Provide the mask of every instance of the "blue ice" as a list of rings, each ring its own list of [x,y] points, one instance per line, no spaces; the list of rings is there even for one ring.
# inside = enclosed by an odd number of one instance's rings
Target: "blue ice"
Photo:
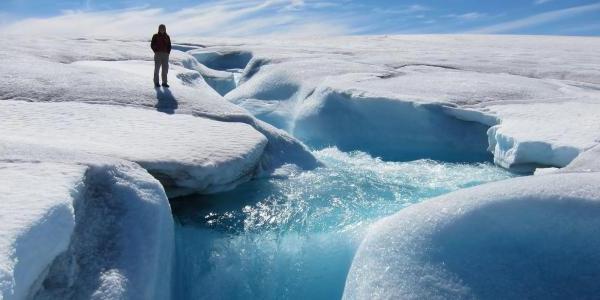
[[[345,280],[354,254],[368,225],[405,207],[423,200],[459,189],[515,176],[489,163],[452,163],[429,160],[419,160],[407,162],[386,162],[362,152],[343,152],[333,147],[313,152],[326,165],[311,171],[299,173],[285,179],[265,179],[251,181],[230,192],[214,195],[175,200],[172,204],[176,219],[176,264],[174,280],[174,295],[176,299],[339,299],[343,292]]]

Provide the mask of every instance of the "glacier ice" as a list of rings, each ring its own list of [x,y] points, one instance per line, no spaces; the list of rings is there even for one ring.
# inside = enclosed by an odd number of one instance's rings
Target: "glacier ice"
[[[600,103],[593,101],[581,102],[536,103],[490,106],[500,117],[503,122],[491,128],[488,134],[490,139],[489,146],[494,155],[494,159],[497,164],[507,168],[513,168],[523,164],[548,166],[565,167],[570,163],[582,152],[593,147],[597,144],[598,133],[600,129],[600,123],[597,118],[597,114],[600,109]],[[551,122],[553,126],[539,126],[547,122]]]
[[[52,261],[57,256],[68,248],[71,234],[75,225],[73,203],[75,199],[81,197],[81,179],[86,171],[84,166],[44,163],[13,163],[1,162],[0,167],[0,183],[1,200],[0,219],[3,225],[0,231],[0,292],[3,299],[25,299],[36,282],[37,278]]]
[[[67,150],[98,154],[115,157],[137,162],[162,181],[173,195],[195,192],[213,192],[230,188],[240,182],[248,179],[253,175],[267,142],[264,136],[245,123],[221,122],[185,115],[169,115],[143,109],[79,103],[33,103],[21,101],[0,101],[1,140],[5,143],[19,143],[20,141],[40,145],[60,147]]]
[[[600,241],[596,238],[600,230],[600,194],[598,173],[569,173],[517,178],[461,190],[414,205],[378,222],[370,228],[355,257],[348,275],[344,295],[345,299],[383,298],[388,299],[500,299],[528,298],[533,299],[594,299],[600,292],[597,282],[600,278]]]
[[[596,168],[599,123],[596,116],[600,110],[597,100],[600,81],[599,62],[592,49],[600,46],[598,39],[560,37],[476,36],[383,36],[379,37],[350,37],[297,41],[293,44],[274,40],[205,44],[202,53],[246,49],[254,55],[242,73],[237,88],[226,94],[226,99],[247,109],[259,118],[287,131],[316,147],[338,146],[345,150],[358,149],[393,159],[414,159],[420,155],[445,159],[468,157],[483,159],[488,150],[497,165],[527,174],[538,168],[553,167],[564,168],[537,172],[538,176],[482,186],[416,205],[382,222],[370,229],[347,279],[346,298],[445,298],[592,297],[598,293],[594,283],[598,279],[597,242],[586,243],[596,235],[598,222],[593,219],[598,198]],[[405,216],[415,210],[419,212],[418,217]],[[517,272],[510,272],[506,266],[515,266]],[[393,158],[402,150],[409,152]]]
[[[423,158],[428,158],[446,161],[486,161],[492,159],[487,150],[488,142],[486,136],[487,126],[475,122],[463,121],[439,112],[437,106],[415,104],[410,102],[397,101],[387,98],[370,97],[363,95],[326,89],[316,91],[311,98],[307,100],[298,114],[292,131],[294,135],[309,144],[321,148],[333,144],[345,151],[360,149],[387,160],[406,161]]]
[[[199,65],[192,56],[175,50],[172,56],[171,90],[152,89],[147,77],[151,70],[146,41],[129,42],[88,39],[28,39],[16,37],[22,41],[2,50],[3,60],[9,62],[1,73],[0,102],[3,123],[0,136],[0,173],[3,209],[2,252],[1,295],[6,299],[39,298],[128,298],[165,299],[170,297],[173,221],[164,188],[172,195],[199,192],[209,193],[231,188],[255,176],[268,175],[281,165],[294,164],[300,169],[316,167],[318,163],[304,145],[284,132],[254,118],[244,110],[226,101],[206,83],[202,76],[216,73]],[[162,186],[148,171],[162,182]]]
[[[0,52],[3,67],[0,76],[0,179],[7,182],[36,188],[17,192],[35,195],[6,200],[1,234],[2,268],[0,287],[4,298],[90,296],[101,298],[131,298],[138,294],[148,298],[168,298],[173,222],[163,187],[171,195],[224,191],[252,178],[291,174],[320,164],[295,135],[317,149],[334,145],[344,150],[360,150],[391,160],[434,158],[452,161],[491,160],[504,168],[538,175],[465,190],[408,208],[369,229],[347,280],[346,298],[369,296],[436,296],[467,297],[492,294],[510,297],[517,295],[581,297],[597,294],[588,280],[597,278],[595,231],[598,223],[589,216],[596,212],[598,157],[600,63],[597,58],[598,39],[581,37],[461,36],[371,36],[285,41],[273,39],[228,40],[186,38],[185,43],[174,45],[170,90],[150,88],[152,63],[146,40],[123,40],[14,37]],[[52,232],[58,238],[47,243],[49,251],[23,263],[36,249],[18,247],[19,242],[29,243],[38,232]],[[532,280],[520,282],[513,272],[502,272],[505,265],[513,265]],[[471,270],[486,270],[483,277],[473,278]],[[548,288],[527,290],[526,283]],[[587,265],[568,258],[585,257]],[[530,260],[518,260],[516,253],[527,255]],[[570,281],[583,273],[588,279]],[[422,246],[433,252],[415,251]],[[504,255],[492,250],[505,248]]]
[[[565,173],[570,172],[600,172],[600,146],[596,145],[577,156],[578,157],[565,167],[560,169],[559,168],[559,172]]]
[[[252,54],[236,89],[225,95],[226,99],[247,109],[259,118],[306,139],[311,146],[335,145],[347,149],[358,149],[383,156],[402,147],[412,147],[424,157],[435,157],[431,147],[453,150],[455,160],[464,149],[478,149],[481,158],[485,151],[478,145],[487,141],[464,141],[464,136],[479,136],[481,129],[470,131],[467,126],[460,129],[464,135],[455,132],[440,133],[440,126],[422,127],[414,133],[412,119],[375,111],[385,102],[389,109],[403,110],[411,117],[414,113],[411,107],[428,107],[435,117],[479,123],[486,127],[494,127],[488,134],[490,149],[499,165],[526,173],[543,166],[564,167],[579,154],[597,143],[598,122],[594,122],[593,115],[597,110],[596,101],[600,75],[597,70],[598,62],[592,49],[600,46],[594,38],[498,36],[380,36],[374,37],[345,37],[296,41],[292,45],[277,40],[239,41],[212,43],[204,41],[202,52],[221,52],[248,51]],[[374,111],[367,119],[354,111],[358,102],[365,112],[372,105]],[[385,142],[372,140],[385,134]],[[416,158],[408,153],[406,160]],[[455,145],[449,145],[448,141],[456,141]],[[464,153],[466,158],[474,153]],[[332,111],[340,115],[334,118]]]
[[[335,148],[327,148],[314,153],[325,166],[311,171],[299,172],[285,179],[273,178],[248,182],[231,191],[219,194],[176,199],[172,203],[176,224],[175,299],[339,299],[343,292],[346,276],[356,250],[369,225],[381,218],[427,198],[462,188],[512,177],[511,173],[488,163],[453,163],[425,160],[406,162],[388,162],[361,152],[343,152]]]
[[[201,49],[194,49],[186,52],[196,58],[198,62],[207,67],[214,70],[218,70],[222,71],[236,69],[244,69],[252,58],[252,53],[247,51],[232,49],[234,50],[227,51],[223,49],[220,51],[204,51]]]
[[[170,270],[173,248],[173,222],[168,201],[161,185],[143,169],[132,163],[104,158],[97,161],[90,155],[80,154],[81,158],[86,157],[88,164],[59,160],[60,153],[56,153],[57,160],[53,162],[41,162],[34,160],[1,160],[0,171],[2,213],[0,217],[3,223],[0,233],[1,270],[0,279],[0,294],[3,299],[93,298],[102,299],[129,298],[138,297],[159,299],[170,296]],[[42,156],[53,151],[49,149],[40,149]],[[30,152],[36,147],[29,145]]]
[[[303,144],[286,133],[256,119],[245,110],[225,100],[204,80],[203,76],[212,75],[218,77],[223,75],[198,63],[194,57],[186,53],[175,50],[171,55],[172,66],[169,78],[172,88],[168,90],[148,88],[148,74],[152,74],[151,52],[144,41],[130,41],[86,39],[42,39],[34,41],[15,36],[15,44],[0,51],[6,61],[10,61],[0,76],[0,100],[22,100],[34,102],[83,102],[95,104],[108,104],[118,106],[132,106],[169,113],[186,114],[222,122],[249,124],[268,139],[268,144],[260,162],[260,170],[266,175],[284,164],[295,164],[301,168],[308,169],[316,167],[318,163]]]

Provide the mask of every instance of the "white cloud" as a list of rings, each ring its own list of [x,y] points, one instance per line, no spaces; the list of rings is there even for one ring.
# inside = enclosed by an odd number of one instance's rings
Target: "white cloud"
[[[431,10],[429,9],[431,8],[421,5],[417,4],[413,4],[402,8],[396,9],[389,8],[387,9],[378,8],[378,7],[373,9],[373,12],[383,14],[409,14],[422,12]]]
[[[484,13],[474,12],[468,12],[470,13],[458,14],[450,14],[445,16],[445,17],[452,18],[464,21],[470,21],[488,17],[488,15]]]
[[[474,33],[508,33],[519,29],[531,27],[579,15],[600,10],[600,3],[592,4],[579,6],[542,13],[521,19],[497,24],[470,31]]]
[[[158,24],[165,23],[170,34],[174,36],[248,36],[282,34],[303,35],[334,35],[355,33],[351,17],[332,18],[327,12],[306,14],[298,9],[306,5],[316,5],[320,7],[330,7],[331,3],[322,1],[282,0],[221,0],[173,11],[167,11],[163,9],[143,7],[123,10],[101,11],[68,11],[58,16],[46,18],[32,18],[0,25],[0,32],[6,34],[32,35],[85,36],[112,36],[145,37],[154,32]],[[290,5],[299,10],[286,10]]]
[[[299,11],[305,9],[322,9],[336,7],[342,4],[339,2],[334,2],[314,0],[290,0],[288,5],[283,8],[283,11]]]
[[[315,9],[318,9],[335,7],[342,5],[338,2],[328,2],[324,1],[322,2],[315,2],[311,4],[311,7]]]
[[[412,4],[414,5],[410,5],[407,9],[409,11],[415,12],[420,11],[426,11],[430,10],[430,8],[422,5],[416,4]]]
[[[290,11],[303,9],[306,4],[304,0],[291,0],[289,4],[285,6],[283,10],[288,10]]]

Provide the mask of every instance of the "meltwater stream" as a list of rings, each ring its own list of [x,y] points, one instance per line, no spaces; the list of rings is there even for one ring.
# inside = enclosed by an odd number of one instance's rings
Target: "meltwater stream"
[[[409,205],[458,189],[507,178],[514,175],[489,163],[448,163],[430,160],[420,160],[409,162],[385,162],[361,152],[344,153],[333,147],[313,152],[326,166],[315,170],[296,174],[286,179],[271,179],[257,180],[244,184],[233,191],[216,195],[174,200],[172,204],[176,220],[176,262],[174,278],[174,299],[339,299],[342,295],[346,276],[354,254],[368,225]]]

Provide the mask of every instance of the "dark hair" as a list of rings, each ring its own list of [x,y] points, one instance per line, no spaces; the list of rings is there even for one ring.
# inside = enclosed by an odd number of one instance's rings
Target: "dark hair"
[[[164,24],[160,24],[158,29],[160,33],[160,29],[162,28],[165,29],[166,32],[166,26]]]

